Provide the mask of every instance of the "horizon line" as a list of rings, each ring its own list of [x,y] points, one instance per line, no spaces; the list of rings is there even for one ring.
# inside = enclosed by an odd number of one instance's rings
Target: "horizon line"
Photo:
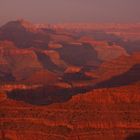
[[[63,22],[65,21],[61,22],[34,22],[34,21],[22,18],[16,18],[18,19],[9,20],[3,23],[0,23],[0,26],[2,26],[10,22],[18,21],[22,20],[36,25],[42,24],[46,25],[44,24],[49,25],[54,25],[69,24],[119,24],[117,25],[122,24],[140,24],[140,22],[121,22],[123,21],[118,22],[114,22],[108,21],[109,22],[105,21],[104,22],[100,21],[97,21],[93,22],[95,21],[88,22],[90,21],[83,22],[85,21],[82,22],[78,21],[80,22],[76,21],[68,21],[70,22],[67,21]]]

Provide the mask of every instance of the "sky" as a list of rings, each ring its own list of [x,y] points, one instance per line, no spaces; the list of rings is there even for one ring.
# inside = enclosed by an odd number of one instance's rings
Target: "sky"
[[[120,22],[127,23],[140,22],[140,0],[0,0],[0,24],[3,24],[9,21],[19,19],[24,19],[32,21],[34,23],[65,23],[70,22],[75,23],[73,22],[79,23],[83,22],[85,23],[94,22],[98,23],[99,22],[103,23],[101,22],[122,23]]]

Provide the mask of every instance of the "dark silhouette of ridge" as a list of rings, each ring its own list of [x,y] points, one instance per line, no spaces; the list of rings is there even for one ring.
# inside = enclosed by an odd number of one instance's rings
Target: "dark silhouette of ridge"
[[[19,48],[28,48],[32,47],[47,48],[49,39],[49,37],[47,33],[38,32],[34,26],[34,25],[27,21],[21,20],[17,20],[19,21],[13,21],[9,22],[1,27],[0,30],[0,39],[1,41],[6,40],[8,40],[14,42],[15,45]],[[36,41],[40,40],[39,41],[39,42]]]
[[[110,79],[97,84],[96,84],[95,88],[105,88],[118,87],[127,85],[132,84],[138,81],[140,81],[140,64],[137,64],[135,65],[128,71],[118,76],[115,76]]]

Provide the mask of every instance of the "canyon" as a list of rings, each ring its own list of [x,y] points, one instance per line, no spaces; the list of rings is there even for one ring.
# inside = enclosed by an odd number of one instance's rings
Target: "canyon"
[[[11,21],[0,27],[0,140],[119,140],[132,140],[137,137],[137,140],[140,138],[140,65],[140,24],[98,24],[92,23],[86,24],[82,23],[76,24],[33,24],[24,20],[19,20],[15,21]]]

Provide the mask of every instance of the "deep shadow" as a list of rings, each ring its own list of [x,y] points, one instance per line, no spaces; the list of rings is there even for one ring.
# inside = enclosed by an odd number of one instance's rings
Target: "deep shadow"
[[[100,83],[99,83],[94,87],[97,88],[105,88],[118,87],[127,85],[132,84],[136,82],[140,81],[140,64],[137,64],[135,65],[128,71],[118,76],[115,76],[110,79],[106,81],[104,81]]]
[[[14,90],[8,93],[7,94],[8,97],[15,100],[22,101],[35,105],[48,105],[54,103],[62,103],[69,100],[72,96],[80,93],[84,93],[91,90],[91,87],[75,88],[60,88],[56,86],[43,86],[45,87],[35,88],[37,89],[21,90]]]
[[[10,82],[15,81],[15,77],[10,73],[1,72],[0,70],[0,81],[5,82]]]
[[[140,64],[136,64],[138,65],[135,65],[127,72],[118,76],[116,76],[112,78],[111,79],[100,83],[96,85],[90,86],[81,87],[77,88],[72,87],[70,88],[62,88],[55,86],[46,86],[34,89],[24,90],[14,90],[8,93],[7,94],[8,97],[12,99],[22,101],[35,105],[47,105],[55,103],[62,103],[67,101],[71,99],[72,97],[73,96],[79,94],[83,94],[96,88],[107,88],[118,87],[126,85],[132,84],[135,82],[140,81]]]
[[[45,54],[41,52],[37,52],[36,50],[36,54],[38,58],[38,59],[41,63],[44,68],[50,70],[50,71],[55,70],[61,70],[61,68],[60,68],[52,62],[50,58]]]
[[[96,66],[100,64],[102,62],[98,59],[98,55],[96,51],[91,45],[87,44],[86,43],[81,45],[73,44],[69,44],[63,43],[63,45],[64,47],[56,49],[56,51],[58,51],[60,55],[62,60],[63,60],[69,64],[79,66],[85,66],[89,65]]]
[[[140,140],[140,133],[137,133],[133,134],[127,137],[125,140]]]
[[[127,50],[128,53],[131,54],[135,52],[139,52],[140,50],[140,40],[133,40],[135,41],[131,40],[133,41],[129,40],[127,41],[122,41],[118,44],[122,46],[123,46],[124,49]]]
[[[69,73],[64,73],[63,78],[63,80],[67,82],[74,81],[82,81],[80,80],[86,81],[94,79],[93,78],[89,76],[87,76],[84,72],[80,71],[81,72]]]

